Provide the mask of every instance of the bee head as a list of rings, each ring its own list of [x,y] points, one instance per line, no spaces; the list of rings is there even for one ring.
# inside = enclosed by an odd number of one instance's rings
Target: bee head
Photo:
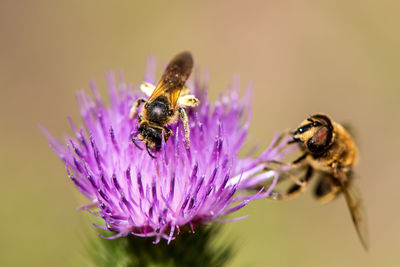
[[[293,141],[296,142],[302,143],[307,150],[311,153],[315,154],[319,154],[325,152],[329,148],[332,143],[334,138],[333,131],[333,125],[331,119],[327,116],[323,114],[315,114],[310,117],[302,122],[298,128],[293,133]]]
[[[145,141],[147,146],[148,146],[152,149],[156,150],[156,151],[160,150],[161,146],[162,138],[162,129],[154,127],[145,123],[142,123],[139,127],[138,131],[139,133],[139,137]]]

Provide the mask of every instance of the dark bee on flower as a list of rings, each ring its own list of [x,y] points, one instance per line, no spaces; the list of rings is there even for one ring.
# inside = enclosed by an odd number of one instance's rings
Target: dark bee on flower
[[[188,149],[190,132],[188,121],[188,117],[185,111],[185,107],[195,107],[199,105],[199,101],[194,95],[190,95],[188,88],[184,86],[192,71],[193,65],[193,59],[190,52],[182,52],[174,57],[167,66],[164,73],[156,86],[146,82],[141,85],[141,90],[149,97],[148,99],[140,98],[134,103],[130,111],[129,117],[132,119],[136,117],[139,107],[144,103],[144,107],[138,118],[139,126],[137,138],[132,139],[133,143],[140,149],[142,148],[135,141],[144,141],[147,152],[151,157],[156,158],[149,149],[157,151],[160,150],[163,135],[166,143],[172,131],[166,127],[171,123],[176,123],[179,116],[184,123],[185,135]]]
[[[348,131],[340,124],[332,120],[328,115],[318,113],[311,116],[302,122],[299,126],[292,134],[292,141],[289,143],[298,143],[302,152],[301,156],[292,162],[292,166],[300,166],[300,169],[305,169],[305,177],[289,188],[285,194],[282,194],[278,191],[274,190],[268,198],[277,199],[288,199],[304,191],[312,178],[317,176],[318,180],[314,192],[316,199],[323,203],[329,202],[342,193],[345,197],[354,225],[361,242],[366,250],[368,247],[368,243],[365,217],[361,199],[358,192],[353,182],[353,169],[358,160],[358,150],[352,137]]]

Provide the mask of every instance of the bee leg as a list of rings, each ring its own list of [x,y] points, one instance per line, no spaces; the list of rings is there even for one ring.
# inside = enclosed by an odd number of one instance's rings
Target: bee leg
[[[308,155],[308,153],[306,152],[299,157],[295,160],[289,164],[284,163],[284,162],[273,160],[269,161],[265,161],[265,163],[271,164],[288,165],[295,167],[295,166],[300,164]],[[298,186],[302,187],[306,185],[305,182],[300,180],[293,175],[289,173],[287,173],[288,177]],[[264,171],[267,171],[271,169],[268,166],[264,168]],[[307,173],[306,176],[307,178]],[[311,173],[310,175],[312,175]]]
[[[150,152],[149,147],[147,142],[146,145],[146,150],[150,156],[154,159],[156,159],[156,157]]]
[[[163,129],[165,133],[164,139],[166,143],[167,142],[169,138],[172,133],[173,132],[169,129],[165,127],[163,128],[165,129]]]
[[[292,174],[288,172],[284,173],[296,184],[300,186],[304,186],[304,182],[299,179]],[[272,164],[276,164],[286,166],[289,164],[283,162],[274,160],[269,160],[271,161],[265,161],[265,163]],[[263,171],[268,171],[273,170],[273,169],[267,166],[268,167],[264,167]]]
[[[308,153],[306,152],[304,153],[290,164],[295,165],[296,165],[302,162],[308,155]]]
[[[189,144],[190,130],[188,123],[188,117],[186,113],[184,108],[180,107],[179,110],[180,117],[184,124],[185,134],[185,136],[187,144],[186,148],[188,149],[189,148]]]
[[[295,160],[288,164],[280,161],[275,160],[263,161],[264,163],[273,164],[285,165],[289,165],[293,167],[300,164],[303,160],[305,160],[309,153],[305,152]]]
[[[138,141],[144,141],[141,139],[133,138],[131,139],[134,145],[141,150],[143,150],[143,148],[142,148],[135,142]]]
[[[318,181],[314,189],[314,195],[319,202],[324,203],[322,204],[327,203],[331,201],[337,197],[340,191],[340,185],[336,184],[333,176],[327,173],[325,173],[321,176],[320,176]]]
[[[139,98],[139,99],[135,101],[135,102],[132,106],[129,113],[129,119],[132,119],[137,116],[138,110],[141,104],[146,102],[147,100],[143,98]]]
[[[181,95],[178,99],[177,105],[181,107],[197,107],[200,103],[200,101],[193,95],[187,94],[189,95]]]
[[[276,190],[273,190],[269,196],[267,198],[275,200],[285,200],[290,199],[304,191],[307,187],[308,184],[312,177],[313,173],[313,169],[311,166],[307,166],[307,168],[305,176],[303,181],[301,181],[301,185],[295,184],[288,189],[285,194],[283,194]]]

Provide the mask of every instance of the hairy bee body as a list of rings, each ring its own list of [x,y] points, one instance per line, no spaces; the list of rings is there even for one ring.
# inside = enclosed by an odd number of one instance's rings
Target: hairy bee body
[[[311,116],[302,122],[299,126],[292,134],[293,139],[289,143],[297,143],[300,147],[302,154],[299,158],[292,162],[293,166],[305,171],[305,176],[300,180],[291,177],[296,183],[289,188],[284,195],[278,191],[274,190],[271,194],[270,198],[278,200],[291,198],[304,190],[315,175],[318,179],[314,191],[314,196],[322,203],[330,202],[338,196],[343,194],[350,212],[352,220],[360,240],[366,250],[368,247],[368,242],[366,226],[361,199],[353,183],[353,169],[358,161],[358,150],[351,135],[341,124],[334,122],[331,118],[324,114],[319,113]]]
[[[164,96],[160,96],[151,103],[146,106],[141,115],[146,118],[151,123],[155,125],[162,126],[166,125],[170,120],[170,106],[166,97]]]
[[[167,141],[170,134],[169,130],[165,126],[176,122],[178,118],[177,112],[172,112],[168,99],[164,96],[160,96],[145,107],[142,112],[139,116],[139,121],[138,138],[142,140],[146,140],[146,146],[158,151],[160,148],[163,136],[163,130],[165,133],[165,141]]]
[[[142,103],[146,103],[138,118],[139,125],[137,137],[132,139],[133,143],[140,149],[143,149],[135,142],[140,141],[144,142],[148,153],[151,157],[156,158],[149,150],[160,150],[163,138],[167,141],[172,132],[167,126],[178,121],[179,116],[184,123],[185,135],[187,143],[187,147],[189,147],[189,139],[190,131],[188,117],[184,108],[191,107],[195,107],[199,105],[199,100],[193,95],[189,94],[189,90],[184,86],[191,73],[193,66],[193,59],[190,52],[182,52],[174,57],[167,66],[160,80],[156,86],[145,82],[141,85],[141,89],[149,99],[140,98],[134,103],[130,111],[129,117],[133,119],[137,114]]]

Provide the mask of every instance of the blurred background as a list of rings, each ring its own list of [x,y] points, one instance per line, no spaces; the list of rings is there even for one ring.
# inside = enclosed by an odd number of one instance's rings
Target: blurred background
[[[367,211],[370,237],[370,253],[364,252],[355,233],[343,197],[325,207],[316,203],[309,192],[289,202],[256,201],[235,215],[250,214],[246,220],[225,225],[223,237],[237,242],[237,253],[230,266],[399,266],[400,262],[400,183],[398,178],[400,115],[400,31],[399,1],[231,1],[139,1],[82,1],[2,1],[0,11],[0,111],[1,121],[0,256],[0,266],[83,266],[84,245],[87,237],[94,235],[90,218],[74,208],[84,203],[67,177],[64,166],[48,146],[37,126],[42,123],[58,137],[70,133],[66,116],[79,117],[74,92],[82,88],[88,89],[88,83],[93,78],[98,84],[104,97],[106,91],[104,77],[106,70],[123,70],[127,81],[137,85],[142,81],[147,56],[152,55],[163,64],[181,50],[192,50],[196,64],[210,71],[211,98],[215,100],[232,80],[233,75],[239,74],[243,87],[250,83],[254,84],[253,118],[249,141],[267,146],[275,131],[296,127],[307,115],[321,111],[329,114],[337,121],[351,123],[356,131],[361,153],[360,163],[356,169],[359,185]]]

